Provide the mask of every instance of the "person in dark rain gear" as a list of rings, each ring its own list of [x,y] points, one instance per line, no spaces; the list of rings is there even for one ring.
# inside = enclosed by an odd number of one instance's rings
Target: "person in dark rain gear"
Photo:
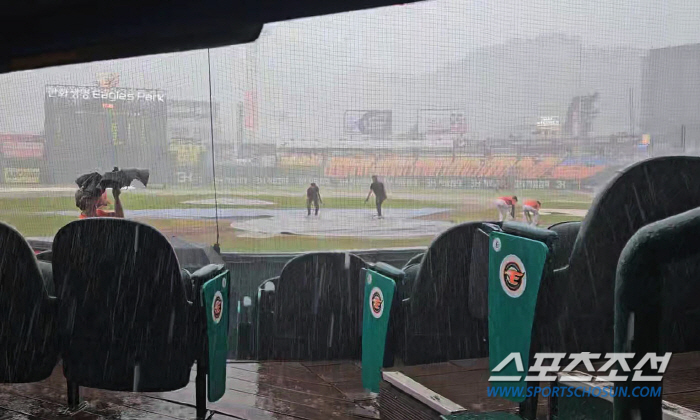
[[[383,218],[382,213],[382,206],[383,202],[387,199],[387,196],[384,184],[378,180],[378,178],[375,174],[372,178],[372,183],[367,197],[365,203],[367,202],[373,193],[374,193],[376,201],[376,205],[377,213],[378,218]]]
[[[319,204],[323,204],[320,194],[320,190],[316,183],[312,182],[307,190],[307,216],[311,216],[311,207],[313,203],[315,211],[315,215],[318,216],[319,212]]]

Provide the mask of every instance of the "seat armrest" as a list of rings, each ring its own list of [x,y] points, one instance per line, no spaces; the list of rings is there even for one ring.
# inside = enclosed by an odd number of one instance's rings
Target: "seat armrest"
[[[503,222],[502,232],[539,241],[544,243],[551,249],[556,241],[558,240],[558,234],[552,230],[535,227],[519,222]]]
[[[191,274],[191,278],[195,280],[201,280],[203,284],[205,281],[210,279],[222,273],[225,269],[225,264],[209,264],[199,269]]]
[[[52,264],[53,263],[41,260],[37,260],[37,266],[39,270],[46,291],[49,296],[55,296],[55,285],[53,279],[53,269]]]
[[[274,331],[273,309],[276,290],[279,279],[279,277],[275,277],[264,281],[258,288],[258,296],[253,310],[254,314],[254,318],[252,328],[254,337],[252,347],[254,353],[251,357],[263,360],[267,359],[271,356]]]
[[[399,269],[389,264],[382,262],[378,262],[370,266],[370,268],[375,271],[394,280],[398,284],[402,283],[405,276],[405,272],[401,269]]]
[[[412,257],[404,264],[403,268],[404,270],[408,267],[412,265],[419,264],[421,263],[426,253],[427,252],[423,252],[415,255]]]
[[[262,285],[268,282],[271,282],[276,285],[276,284],[279,280],[280,276],[274,276],[276,277],[269,278],[260,283]]]
[[[225,264],[209,264],[190,274],[187,270],[181,270],[184,283],[190,286],[191,293],[190,300],[198,305],[200,301],[198,295],[204,283],[222,273],[226,270]]]

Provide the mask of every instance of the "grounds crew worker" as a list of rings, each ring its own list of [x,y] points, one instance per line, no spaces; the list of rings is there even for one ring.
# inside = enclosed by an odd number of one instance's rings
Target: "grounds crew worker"
[[[518,201],[517,196],[504,196],[496,200],[495,204],[499,213],[499,222],[503,222],[507,217],[508,213],[510,213],[512,218],[515,219],[515,205]]]
[[[311,216],[311,205],[313,204],[315,211],[315,215],[318,216],[319,212],[319,203],[321,204],[323,203],[320,195],[320,190],[316,183],[312,182],[307,190],[307,216]]]
[[[365,203],[369,200],[370,196],[374,193],[376,200],[376,204],[377,214],[378,218],[383,218],[381,208],[383,203],[387,198],[386,190],[383,183],[378,181],[378,177],[374,174],[372,177],[372,183],[367,197]]]
[[[525,200],[523,204],[523,213],[524,219],[528,224],[532,225],[537,226],[539,221],[539,213],[541,206],[541,202],[536,200]]]

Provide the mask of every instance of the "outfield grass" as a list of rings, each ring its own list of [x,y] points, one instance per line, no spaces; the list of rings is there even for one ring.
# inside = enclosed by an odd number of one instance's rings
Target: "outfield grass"
[[[424,246],[431,242],[432,237],[383,239],[324,237],[313,237],[286,235],[269,238],[256,238],[242,237],[240,232],[230,228],[230,221],[222,221],[219,226],[221,249],[228,251],[253,252],[286,252],[335,249],[359,249]],[[426,217],[435,220],[442,220],[456,223],[478,220],[493,220],[498,216],[492,204],[495,197],[513,193],[502,191],[424,190],[398,190],[390,191],[390,198],[385,205],[389,210],[393,208],[444,208],[450,211]],[[76,217],[45,214],[41,212],[76,211],[72,192],[64,192],[53,194],[23,193],[21,197],[13,197],[11,192],[3,191],[0,201],[0,219],[16,227],[24,236],[52,236],[61,227]],[[184,204],[185,201],[208,199],[214,198],[213,190],[186,191],[141,190],[124,192],[121,197],[126,210],[150,209],[213,207],[209,205]],[[305,209],[305,190],[291,192],[289,188],[219,190],[218,198],[247,198],[272,202],[270,206],[233,206],[220,204],[219,208],[230,207],[292,209]],[[192,241],[211,244],[216,241],[216,227],[214,222],[209,220],[161,220],[145,220],[167,235],[176,235]],[[515,193],[520,199],[533,198],[542,201],[544,209],[588,209],[592,199],[591,194],[563,191],[540,191],[519,191]],[[343,190],[327,188],[321,191],[324,201],[323,208],[370,209],[374,206],[363,202],[367,192],[360,189]],[[567,220],[580,220],[581,217],[558,214],[542,215],[540,225],[544,226]],[[516,216],[518,220],[523,216],[518,206]]]

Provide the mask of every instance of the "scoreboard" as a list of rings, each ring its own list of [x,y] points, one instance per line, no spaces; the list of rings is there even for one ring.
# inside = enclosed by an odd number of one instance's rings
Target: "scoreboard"
[[[110,170],[115,166],[122,168],[132,167],[150,169],[153,183],[169,182],[170,166],[167,131],[167,105],[165,92],[160,90],[52,85],[46,85],[45,90],[45,129],[47,170],[51,183],[73,183],[79,175],[94,171],[101,172]]]

